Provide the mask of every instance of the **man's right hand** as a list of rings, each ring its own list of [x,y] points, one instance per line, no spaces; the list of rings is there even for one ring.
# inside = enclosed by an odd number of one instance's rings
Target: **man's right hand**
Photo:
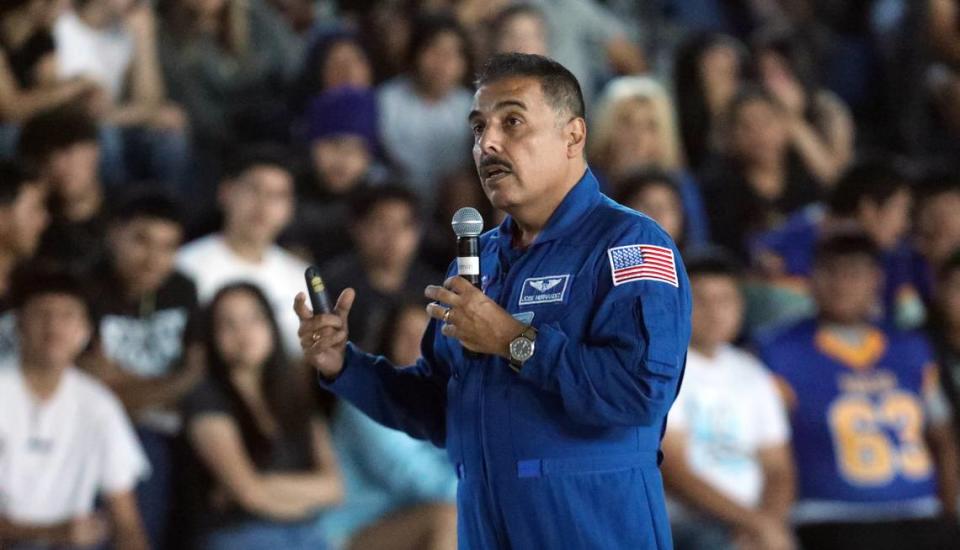
[[[355,291],[349,287],[341,293],[332,314],[320,314],[315,316],[306,303],[307,297],[303,292],[297,294],[294,304],[294,309],[300,320],[298,334],[306,363],[314,368],[326,379],[333,380],[343,370],[345,349],[348,338],[348,326],[347,319],[355,297]]]

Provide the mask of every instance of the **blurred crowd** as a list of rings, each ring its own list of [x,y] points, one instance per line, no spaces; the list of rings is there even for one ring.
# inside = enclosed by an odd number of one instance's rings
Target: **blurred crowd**
[[[359,291],[349,324],[352,341],[403,366],[415,363],[427,317],[422,290],[442,280],[456,251],[448,220],[462,206],[478,207],[490,228],[504,219],[483,197],[471,156],[472,74],[494,52],[549,54],[577,75],[588,103],[588,163],[609,196],[654,218],[681,245],[694,295],[693,336],[682,390],[666,425],[663,470],[677,549],[952,548],[958,543],[960,380],[960,0],[3,0],[0,12],[0,548],[166,548],[455,549],[457,476],[441,449],[377,425],[349,404],[335,402],[301,363],[293,301],[308,264],[318,264],[333,297],[349,285]]]

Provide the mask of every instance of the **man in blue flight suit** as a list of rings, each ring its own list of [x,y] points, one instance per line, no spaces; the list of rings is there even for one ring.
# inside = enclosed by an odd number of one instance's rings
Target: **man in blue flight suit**
[[[340,296],[333,314],[313,316],[301,292],[295,303],[306,361],[320,372],[322,384],[381,423],[446,447],[460,479],[458,494],[459,546],[463,549],[671,548],[671,539],[658,463],[659,445],[667,413],[678,391],[690,332],[691,301],[688,282],[675,243],[651,219],[619,205],[601,194],[584,156],[586,133],[583,99],[576,79],[558,63],[538,55],[508,54],[493,57],[481,72],[470,118],[475,138],[473,152],[483,189],[494,206],[510,214],[499,227],[481,236],[482,291],[456,276],[426,290],[432,320],[422,340],[422,360],[402,370],[347,343],[346,320],[355,294],[348,288]]]

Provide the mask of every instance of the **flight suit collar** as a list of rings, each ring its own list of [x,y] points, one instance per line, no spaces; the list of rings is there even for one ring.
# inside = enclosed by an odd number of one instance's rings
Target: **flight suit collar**
[[[578,230],[583,218],[601,201],[602,197],[597,179],[590,168],[588,167],[578,183],[571,189],[551,216],[544,228],[532,244],[536,245],[571,236]],[[510,250],[512,245],[513,225],[513,220],[511,216],[507,216],[498,228],[497,242],[502,250]]]

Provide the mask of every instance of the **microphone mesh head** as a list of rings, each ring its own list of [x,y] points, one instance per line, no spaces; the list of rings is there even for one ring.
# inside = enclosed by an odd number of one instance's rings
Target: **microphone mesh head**
[[[464,237],[479,236],[483,230],[483,219],[481,215],[475,208],[469,207],[465,207],[458,210],[454,215],[452,219],[452,226],[455,233],[458,237]]]

